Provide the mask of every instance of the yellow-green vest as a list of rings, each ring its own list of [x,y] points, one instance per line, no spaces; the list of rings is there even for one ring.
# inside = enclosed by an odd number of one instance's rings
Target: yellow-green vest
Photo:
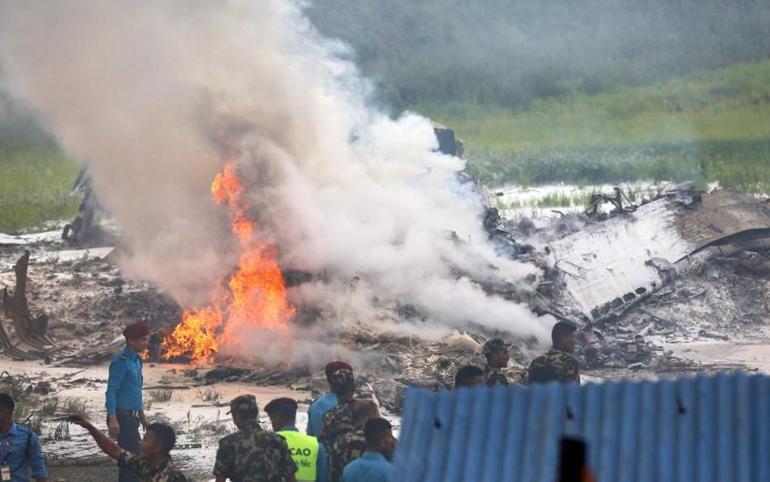
[[[281,430],[276,433],[285,439],[289,448],[289,452],[298,468],[295,475],[298,482],[315,482],[317,473],[317,462],[319,450],[319,443],[316,437],[311,436],[292,430]]]

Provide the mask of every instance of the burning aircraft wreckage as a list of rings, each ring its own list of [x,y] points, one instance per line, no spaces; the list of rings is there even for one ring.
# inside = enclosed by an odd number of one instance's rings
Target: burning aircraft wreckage
[[[581,327],[581,363],[587,377],[654,377],[686,372],[741,368],[722,365],[710,366],[671,356],[663,344],[704,339],[736,340],[748,336],[768,321],[767,291],[770,286],[770,201],[730,191],[698,192],[688,184],[675,186],[640,205],[623,206],[621,199],[606,198],[612,211],[569,214],[539,222],[538,228],[528,219],[506,220],[491,206],[480,220],[499,253],[537,268],[524,282],[508,282],[504,271],[495,279],[468,279],[491,295],[527,305],[533,313],[573,321]],[[102,236],[74,241],[54,232],[0,237],[0,267],[5,319],[0,332],[0,348],[6,357],[21,360],[41,359],[53,365],[87,365],[107,360],[122,342],[119,333],[125,323],[141,319],[150,323],[154,331],[148,356],[151,361],[171,361],[198,366],[186,371],[194,384],[206,384],[224,380],[280,384],[301,388],[320,388],[321,378],[306,362],[275,364],[233,355],[245,331],[265,331],[278,342],[291,343],[292,329],[309,328],[326,314],[323,306],[293,306],[286,292],[327,273],[280,272],[276,247],[256,240],[252,207],[234,163],[227,161],[211,186],[213,200],[230,208],[232,233],[239,240],[240,254],[234,273],[211,288],[209,305],[192,309],[181,307],[149,283],[124,279],[113,260],[122,248],[109,245],[115,238]],[[415,305],[382,303],[378,319],[358,319],[325,336],[336,345],[334,354],[356,358],[361,379],[386,407],[398,412],[406,386],[449,387],[456,368],[470,362],[481,363],[480,347],[488,336],[503,336],[512,341],[513,376],[522,375],[525,366],[542,347],[536,339],[518,337],[471,322],[464,329],[438,339],[420,337],[415,329],[425,318]],[[439,143],[451,154],[458,154],[452,137]],[[484,196],[484,189],[464,176],[477,195]],[[110,232],[109,222],[103,220],[100,231]],[[457,279],[470,276],[458,269]],[[465,242],[451,233],[456,244]],[[438,129],[439,139],[449,134]],[[360,280],[350,279],[351,289]]]

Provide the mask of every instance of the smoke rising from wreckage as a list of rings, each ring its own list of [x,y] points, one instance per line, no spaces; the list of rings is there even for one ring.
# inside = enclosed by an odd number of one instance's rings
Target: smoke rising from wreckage
[[[95,372],[123,343],[121,328],[140,319],[152,327],[148,357],[159,387],[168,389],[152,403],[176,404],[186,410],[185,436],[196,437],[201,426],[217,437],[228,431],[220,421],[218,388],[292,390],[301,397],[325,386],[318,369],[328,360],[344,358],[354,363],[360,390],[374,396],[391,414],[401,412],[406,387],[451,388],[457,367],[482,364],[481,345],[494,336],[513,342],[506,379],[525,382],[525,367],[541,351],[552,323],[562,319],[578,324],[580,368],[586,378],[659,377],[690,372],[745,368],[742,364],[696,362],[665,351],[671,344],[692,341],[758,340],[770,312],[770,201],[730,191],[699,192],[690,184],[669,187],[650,200],[634,204],[618,190],[591,196],[588,209],[545,220],[509,219],[491,206],[488,190],[465,172],[461,144],[450,130],[408,111],[394,120],[372,104],[370,83],[359,76],[346,47],[318,35],[296,3],[288,0],[234,1],[223,4],[85,0],[44,6],[13,4],[0,5],[0,60],[12,94],[32,107],[70,155],[87,163],[73,189],[86,191],[79,216],[61,231],[13,236],[0,234],[0,287],[4,287],[0,352],[27,369],[38,359],[58,375],[0,376],[0,381],[37,400],[61,389],[98,391],[104,381],[59,372],[71,364]],[[198,388],[201,404],[172,392]],[[195,429],[191,412],[201,406],[208,411]],[[52,439],[70,438],[59,424]],[[206,451],[195,438],[189,446]]]
[[[239,259],[239,243],[228,231],[230,213],[210,201],[207,188],[231,150],[238,153],[232,161],[244,181],[256,225],[255,236],[278,249],[278,262],[285,271],[319,273],[314,279],[288,289],[289,303],[320,312],[321,326],[295,331],[292,343],[277,344],[253,332],[240,333],[240,354],[260,353],[263,359],[319,365],[333,349],[321,333],[368,319],[392,327],[394,318],[380,314],[390,310],[419,312],[426,322],[414,330],[426,335],[465,327],[470,322],[519,335],[546,338],[552,317],[538,316],[510,297],[484,291],[473,279],[500,283],[500,275],[519,284],[538,270],[495,253],[478,221],[484,207],[468,194],[475,185],[457,181],[464,162],[434,150],[446,140],[436,139],[431,122],[409,112],[395,121],[368,103],[368,88],[338,44],[319,37],[292,2],[272,0],[257,7],[248,2],[186,6],[182,15],[172,3],[161,7],[128,1],[105,6],[97,2],[74,3],[63,9],[53,6],[37,9],[4,7],[2,61],[13,92],[37,109],[71,155],[87,161],[98,197],[123,232],[124,249],[115,256],[124,276],[153,282],[187,309],[207,305],[212,286],[231,274]],[[68,38],[106,46],[107,56],[85,52]],[[113,76],[111,72],[141,72],[142,82],[131,76]],[[57,88],[49,86],[51,69],[57,70]],[[56,68],[63,57],[78,68]],[[78,114],[70,109],[74,97],[79,105]],[[169,65],[175,65],[174,76],[167,75]],[[253,28],[240,28],[246,20]]]
[[[528,305],[534,311],[572,320],[583,326],[582,365],[598,376],[612,376],[616,368],[625,377],[631,367],[641,376],[709,369],[703,366],[671,357],[660,348],[666,342],[743,337],[766,321],[767,303],[765,294],[770,285],[767,231],[770,227],[770,209],[767,201],[723,190],[706,194],[672,191],[633,210],[599,220],[575,213],[553,221],[553,227],[518,236],[518,222],[501,219],[487,225],[494,243],[510,247],[515,237],[531,244],[517,242],[510,252],[543,270],[533,290],[515,283],[475,280],[484,290]],[[0,259],[4,268],[12,266],[17,255],[27,248],[40,254],[31,261],[29,288],[33,311],[42,311],[52,316],[48,336],[58,345],[46,355],[59,362],[90,363],[105,359],[114,349],[121,325],[134,319],[147,319],[157,333],[164,333],[179,321],[179,307],[147,284],[124,280],[109,258],[91,257],[85,249],[76,260],[58,259],[56,254],[64,245],[54,238],[6,246]],[[342,326],[324,336],[339,343],[337,349],[359,361],[362,378],[389,409],[398,411],[406,386],[450,387],[455,368],[467,363],[480,362],[479,347],[492,332],[479,325],[468,325],[469,332],[431,340],[420,336],[421,313],[415,307],[402,305],[380,310],[381,319],[405,328],[400,335],[392,334],[371,322]],[[204,370],[197,376],[198,384],[224,380],[258,380],[263,383],[310,383],[311,372],[297,363],[259,367],[244,365],[236,370]],[[523,370],[537,348],[535,339],[518,338],[513,355],[512,370]],[[76,340],[82,335],[104,339],[100,349]],[[299,285],[321,275],[309,273],[298,279]],[[241,366],[237,360],[221,356],[217,361]],[[11,286],[10,273],[0,280]],[[156,337],[153,353],[159,355]],[[622,240],[630,236],[633,247]],[[580,249],[590,242],[591,251]],[[469,275],[458,271],[458,278]]]
[[[568,319],[603,330],[587,330],[585,336],[594,342],[587,354],[595,358],[609,350],[614,365],[626,359],[655,359],[644,335],[666,332],[659,326],[680,326],[665,312],[652,312],[650,306],[677,286],[695,281],[711,257],[731,259],[764,246],[752,237],[728,248],[717,243],[728,235],[756,234],[752,222],[765,223],[762,202],[723,193],[707,194],[700,201],[679,190],[633,210],[621,209],[604,222],[568,214],[549,230],[524,230],[483,205],[484,188],[461,173],[463,162],[453,155],[451,130],[434,130],[427,120],[410,114],[393,121],[367,103],[367,87],[338,45],[320,38],[291,3],[273,0],[255,9],[239,1],[222,8],[200,5],[185,11],[186,23],[179,23],[173,4],[156,7],[121,1],[116,8],[85,2],[37,11],[7,7],[2,57],[11,89],[37,109],[70,153],[89,161],[94,188],[122,232],[122,247],[107,261],[87,257],[78,262],[98,280],[83,293],[119,305],[126,295],[148,293],[145,279],[174,299],[149,306],[174,305],[141,315],[164,331],[180,321],[178,303],[185,309],[205,306],[218,281],[230,279],[239,257],[238,240],[229,234],[230,214],[210,201],[208,186],[227,158],[244,179],[250,214],[254,214],[254,237],[278,249],[278,262],[288,276],[288,302],[298,307],[289,342],[278,343],[251,330],[239,330],[237,348],[226,355],[238,359],[259,352],[261,363],[315,368],[334,354],[360,357],[362,364],[408,373],[418,350],[397,357],[399,342],[388,342],[388,350],[367,350],[377,337],[354,334],[404,332],[403,344],[442,346],[454,329],[473,332],[459,350],[468,350],[477,334],[501,334],[522,340],[521,365],[555,319]],[[726,222],[718,239],[698,241],[697,228],[710,224],[687,213],[712,212],[711,201],[736,201],[715,210],[741,205],[756,216]],[[70,317],[85,328],[98,319],[81,320],[76,309],[63,310],[52,300],[34,299],[36,307],[53,314],[52,329]],[[110,46],[110,54],[97,57],[62,39],[79,38]],[[80,68],[57,69],[61,89],[51,89],[49,72],[64,58]],[[676,304],[710,302],[714,292],[691,291]],[[58,279],[56,260],[32,264],[50,280]],[[114,71],[133,71],[142,64],[143,82],[108,74]],[[237,28],[245,18],[261,27],[246,32]],[[102,29],[100,25],[126,26],[132,20],[142,28]],[[68,273],[61,281],[78,287],[82,280]],[[736,321],[750,308],[734,302]],[[637,332],[624,324],[630,320],[646,324]],[[83,24],[79,8],[98,21]],[[81,115],[70,110],[73,96],[79,101]],[[179,67],[174,77],[163,75],[168,65]],[[189,33],[232,32],[230,37]],[[48,291],[47,283],[33,283],[34,290]],[[614,338],[622,339],[625,353],[619,353]],[[57,243],[45,242],[41,247],[58,251]],[[194,357],[203,360],[213,347]],[[449,370],[455,362],[439,362]],[[213,329],[227,329],[225,321]],[[122,113],[118,123],[111,113]]]

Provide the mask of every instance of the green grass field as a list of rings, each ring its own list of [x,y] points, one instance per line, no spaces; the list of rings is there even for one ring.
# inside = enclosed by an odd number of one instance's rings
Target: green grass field
[[[0,232],[12,233],[29,228],[39,227],[46,221],[71,218],[76,213],[80,197],[69,194],[78,169],[76,165],[53,146],[37,147],[16,147],[0,146]]]
[[[640,88],[623,88],[592,96],[581,94],[564,98],[535,101],[528,109],[515,111],[473,105],[417,106],[416,110],[454,128],[465,144],[470,171],[489,184],[498,185],[508,183],[539,184],[558,181],[580,183],[631,181],[640,179],[720,181],[724,186],[756,191],[766,191],[770,182],[770,61],[745,64]]]
[[[530,185],[564,182],[582,185],[642,180],[673,180],[719,181],[723,186],[764,193],[770,191],[770,61],[745,64],[640,88],[623,88],[593,96],[580,94],[565,98],[534,101],[527,110],[510,110],[474,105],[417,105],[413,109],[454,128],[465,143],[469,171],[491,187],[514,183]],[[40,226],[46,221],[74,217],[80,198],[69,193],[78,167],[54,146],[45,144],[38,147],[12,147],[0,145],[0,232],[13,232]]]

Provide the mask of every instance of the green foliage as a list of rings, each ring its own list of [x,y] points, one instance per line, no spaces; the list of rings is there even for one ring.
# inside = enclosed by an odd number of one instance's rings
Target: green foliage
[[[583,94],[564,100],[553,99],[537,101],[528,109],[506,110],[475,105],[421,106],[419,110],[445,124],[453,127],[465,142],[470,171],[488,184],[497,185],[512,182],[523,184],[540,184],[560,181],[582,184],[608,183],[641,179],[657,181],[672,180],[720,181],[723,186],[765,192],[770,182],[770,61],[734,65],[728,68],[643,87],[617,89],[611,92],[591,96]]]
[[[727,0],[650,0],[639,2],[624,0],[589,0],[578,2],[567,0],[357,0],[315,0],[307,10],[309,17],[322,33],[349,42],[362,71],[379,84],[389,101],[399,109],[421,103],[443,103],[452,102],[513,107],[527,106],[536,99],[568,97],[577,93],[594,94],[610,90],[619,85],[642,85],[727,66],[737,62],[766,59],[770,48],[770,10],[764,0],[745,0],[736,4]]]
[[[513,182],[530,185],[564,182],[577,184],[612,183],[637,180],[672,181],[694,180],[702,185],[704,181],[719,181],[722,186],[754,192],[767,192],[770,187],[770,139],[757,141],[735,141],[652,144],[623,147],[602,147],[558,150],[506,151],[469,150],[467,156],[472,160],[468,165],[469,172],[487,184],[497,186]]]
[[[14,232],[24,228],[39,226],[44,222],[57,219],[65,219],[73,217],[77,210],[79,198],[70,194],[71,187],[77,173],[77,166],[60,151],[53,146],[43,145],[36,147],[0,145],[0,222],[0,232]]]

